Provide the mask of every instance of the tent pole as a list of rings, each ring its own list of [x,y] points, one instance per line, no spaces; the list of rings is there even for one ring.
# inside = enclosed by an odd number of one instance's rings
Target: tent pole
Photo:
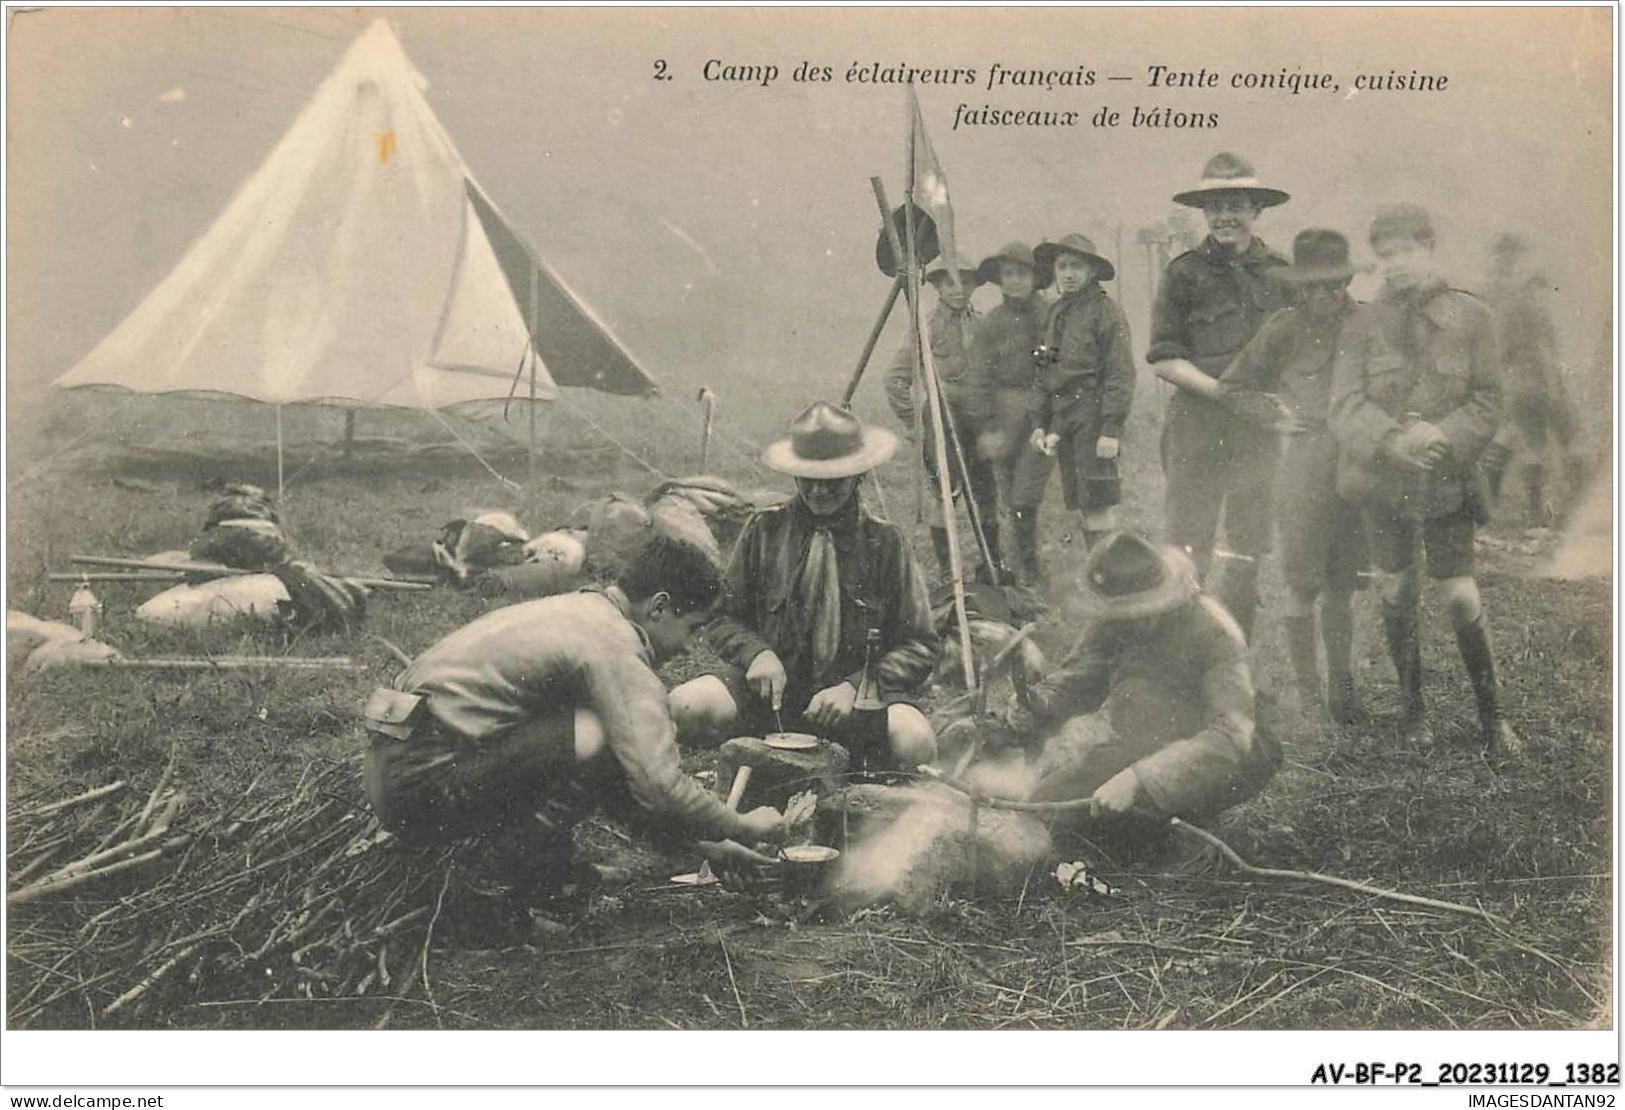
[[[278,493],[277,502],[279,507],[283,506],[285,498],[284,479],[284,449],[282,411],[282,404],[278,403],[275,407],[276,439],[277,457],[277,487]]]
[[[352,461],[354,443],[356,419],[356,409],[350,408],[345,410],[343,441],[341,448],[341,460],[347,464]]]
[[[929,412],[934,423],[934,456],[948,542],[952,594],[959,633],[964,678],[967,691],[976,691],[978,684],[966,606],[962,555],[959,547],[947,457],[947,434],[934,364],[921,307],[921,292],[914,219],[915,141],[916,132],[911,87],[908,132],[908,185],[905,195],[905,213],[907,277],[906,287],[911,315],[917,369],[927,391]],[[895,244],[895,230],[889,220],[884,224]]]
[[[534,263],[530,268],[530,300],[529,323],[530,355],[528,431],[528,459],[525,503],[528,516],[532,515],[535,508],[537,476],[537,379],[536,329],[538,312],[537,272]]]
[[[900,272],[892,286],[887,298],[860,354],[856,367],[842,397],[842,406],[849,408],[874,350],[903,288],[905,278]],[[881,216],[883,223],[888,219],[887,213],[882,211]]]

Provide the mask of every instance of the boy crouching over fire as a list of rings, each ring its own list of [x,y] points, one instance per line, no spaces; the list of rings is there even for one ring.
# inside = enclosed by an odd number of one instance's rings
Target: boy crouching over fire
[[[384,827],[410,840],[450,839],[494,828],[513,833],[537,850],[516,861],[524,884],[569,858],[570,829],[599,804],[653,820],[656,830],[680,829],[696,838],[715,868],[724,872],[773,862],[743,845],[782,838],[783,815],[768,806],[737,815],[680,770],[676,723],[654,666],[685,649],[693,632],[709,619],[723,589],[717,572],[702,551],[679,541],[657,537],[644,545],[613,586],[555,596],[493,610],[444,638],[415,659],[389,690],[376,690],[367,706],[366,794]]]
[[[1245,641],[1233,617],[1199,590],[1194,567],[1178,549],[1155,545],[1138,534],[1118,531],[1101,538],[1086,562],[1082,592],[1091,621],[1055,676],[1033,689],[1030,706],[1039,726],[1058,731],[1048,745],[1032,800],[1053,801],[1091,798],[1091,807],[1079,813],[1095,817],[1198,818],[1215,814],[1255,795],[1275,773],[1281,758],[1273,742],[1256,725],[1254,695]]]

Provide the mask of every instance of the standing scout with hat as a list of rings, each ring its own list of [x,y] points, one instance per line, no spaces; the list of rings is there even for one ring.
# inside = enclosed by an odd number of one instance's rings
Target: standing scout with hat
[[[1519,457],[1528,499],[1530,524],[1538,526],[1550,525],[1555,515],[1545,495],[1547,433],[1555,435],[1562,452],[1571,495],[1577,493],[1585,477],[1582,459],[1574,450],[1576,415],[1563,380],[1556,333],[1546,300],[1551,282],[1528,266],[1529,244],[1520,234],[1503,232],[1492,241],[1492,266],[1487,294],[1494,311],[1506,376],[1506,415],[1482,460],[1492,498],[1498,499],[1504,474],[1514,457]]]
[[[1037,267],[1032,249],[1022,242],[1011,242],[981,263],[977,274],[982,283],[997,283],[1003,295],[1002,303],[990,311],[978,325],[969,353],[971,374],[986,383],[992,398],[993,424],[978,440],[983,454],[993,462],[999,486],[1011,514],[1017,555],[1015,566],[1026,585],[1036,584],[1040,576],[1037,533],[1038,510],[1053,468],[1053,458],[1029,443],[1034,428],[1032,399],[1039,380],[1033,352],[1042,342],[1046,305],[1037,292]]]
[[[1299,692],[1300,710],[1317,719],[1328,710],[1335,720],[1346,723],[1359,714],[1351,670],[1353,623],[1351,600],[1366,554],[1360,510],[1336,494],[1337,444],[1327,425],[1331,399],[1332,369],[1340,331],[1357,306],[1346,290],[1355,271],[1350,263],[1348,239],[1334,230],[1306,229],[1293,240],[1293,264],[1276,272],[1297,290],[1300,304],[1272,315],[1219,378],[1220,394],[1238,415],[1253,417],[1266,431],[1283,433],[1287,441],[1274,488],[1282,551],[1282,572],[1288,589],[1283,624]],[[1320,598],[1320,636],[1326,659],[1327,689],[1322,693],[1315,633],[1315,602]]]
[[[1034,352],[1038,384],[1033,394],[1032,445],[1047,454],[1058,449],[1065,506],[1083,513],[1085,541],[1091,545],[1114,526],[1113,508],[1121,498],[1118,462],[1122,432],[1132,403],[1135,377],[1128,322],[1120,308],[1104,291],[1099,283],[1115,276],[1114,268],[1083,235],[1069,234],[1057,242],[1044,242],[1033,252],[1042,280],[1054,283],[1060,298],[1049,307],[1039,348]]]
[[[1031,690],[1029,703],[1039,725],[1055,727],[1076,716],[1100,711],[1102,719],[1066,730],[1071,737],[1048,746],[1033,800],[1092,798],[1091,816],[1207,817],[1257,794],[1279,766],[1279,750],[1255,725],[1254,697],[1246,645],[1229,613],[1200,591],[1193,566],[1182,552],[1131,532],[1111,532],[1099,541],[1086,562],[1082,597],[1090,622],[1055,676]]]
[[[969,354],[979,323],[969,297],[979,280],[977,268],[962,256],[953,260],[960,281],[956,286],[945,259],[925,275],[937,294],[937,305],[926,322],[926,331],[945,404],[952,418],[958,442],[967,454],[970,489],[994,563],[1002,565],[997,518],[997,486],[992,463],[978,447],[984,433],[993,427],[992,396],[985,376],[973,374]],[[883,381],[889,405],[910,436],[915,425],[914,361],[912,344],[904,344],[888,368]],[[941,575],[945,581],[951,574],[947,528],[952,526],[933,499],[931,536]],[[956,501],[966,494],[952,437],[946,445],[950,481]],[[925,468],[935,479],[934,422],[928,413],[923,419]]]
[[[1428,575],[1438,582],[1475,695],[1483,744],[1491,756],[1516,756],[1523,744],[1500,714],[1496,671],[1482,601],[1473,575],[1475,528],[1487,521],[1488,496],[1477,463],[1497,427],[1502,386],[1500,354],[1490,310],[1470,294],[1448,288],[1435,270],[1433,225],[1429,213],[1414,204],[1401,204],[1382,210],[1372,222],[1369,238],[1385,281],[1380,296],[1354,313],[1342,331],[1335,361],[1331,426],[1343,449],[1339,463],[1338,490],[1364,506],[1373,556],[1381,572],[1384,626],[1404,698],[1401,732],[1410,744],[1430,743],[1421,673],[1419,547],[1426,555]]]
[[[768,468],[795,477],[798,495],[787,503],[758,512],[744,527],[727,570],[724,614],[707,633],[718,654],[736,669],[692,680],[672,691],[673,712],[686,722],[706,721],[713,727],[762,735],[781,727],[816,732],[841,740],[865,667],[869,631],[878,631],[880,697],[886,704],[891,763],[907,769],[934,760],[937,746],[930,725],[913,701],[928,680],[940,650],[924,584],[901,530],[864,512],[856,491],[862,476],[891,456],[898,442],[892,432],[865,426],[844,409],[818,401],[791,423],[789,436],[770,445],[762,457]]]
[[[1147,356],[1158,376],[1178,387],[1168,402],[1162,433],[1162,458],[1165,476],[1165,535],[1190,552],[1204,580],[1210,570],[1221,509],[1231,558],[1213,589],[1249,637],[1257,605],[1257,561],[1271,547],[1270,480],[1277,446],[1275,436],[1236,416],[1218,402],[1216,380],[1270,314],[1291,304],[1291,293],[1277,272],[1287,261],[1254,236],[1251,227],[1263,209],[1287,202],[1287,192],[1261,184],[1252,166],[1232,153],[1221,153],[1210,159],[1196,188],[1174,195],[1176,204],[1202,209],[1210,232],[1202,244],[1169,262],[1153,307],[1151,344]]]

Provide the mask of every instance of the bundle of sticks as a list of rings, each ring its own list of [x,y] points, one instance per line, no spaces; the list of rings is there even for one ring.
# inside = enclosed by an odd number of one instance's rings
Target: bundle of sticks
[[[383,995],[399,1001],[420,985],[435,913],[464,842],[408,851],[380,830],[359,797],[356,766],[350,760],[312,767],[293,788],[263,795],[251,788],[212,810],[173,785],[174,757],[149,790],[139,793],[120,780],[59,801],[16,800],[8,824],[10,1012],[13,1027],[58,1028],[141,1022],[140,1013],[160,1010],[167,1026],[204,1026],[220,1021],[203,1007]]]

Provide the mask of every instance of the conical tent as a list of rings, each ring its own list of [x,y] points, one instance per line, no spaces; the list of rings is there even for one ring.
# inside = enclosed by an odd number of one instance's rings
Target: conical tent
[[[526,247],[479,188],[423,96],[425,85],[385,21],[378,20],[355,41],[269,156],[177,266],[115,330],[54,384],[60,387],[106,386],[153,394],[225,395],[276,404],[307,402],[427,409],[531,395],[529,373],[535,365],[537,398],[556,397],[555,379],[625,394],[653,394],[657,387],[608,330]]]

